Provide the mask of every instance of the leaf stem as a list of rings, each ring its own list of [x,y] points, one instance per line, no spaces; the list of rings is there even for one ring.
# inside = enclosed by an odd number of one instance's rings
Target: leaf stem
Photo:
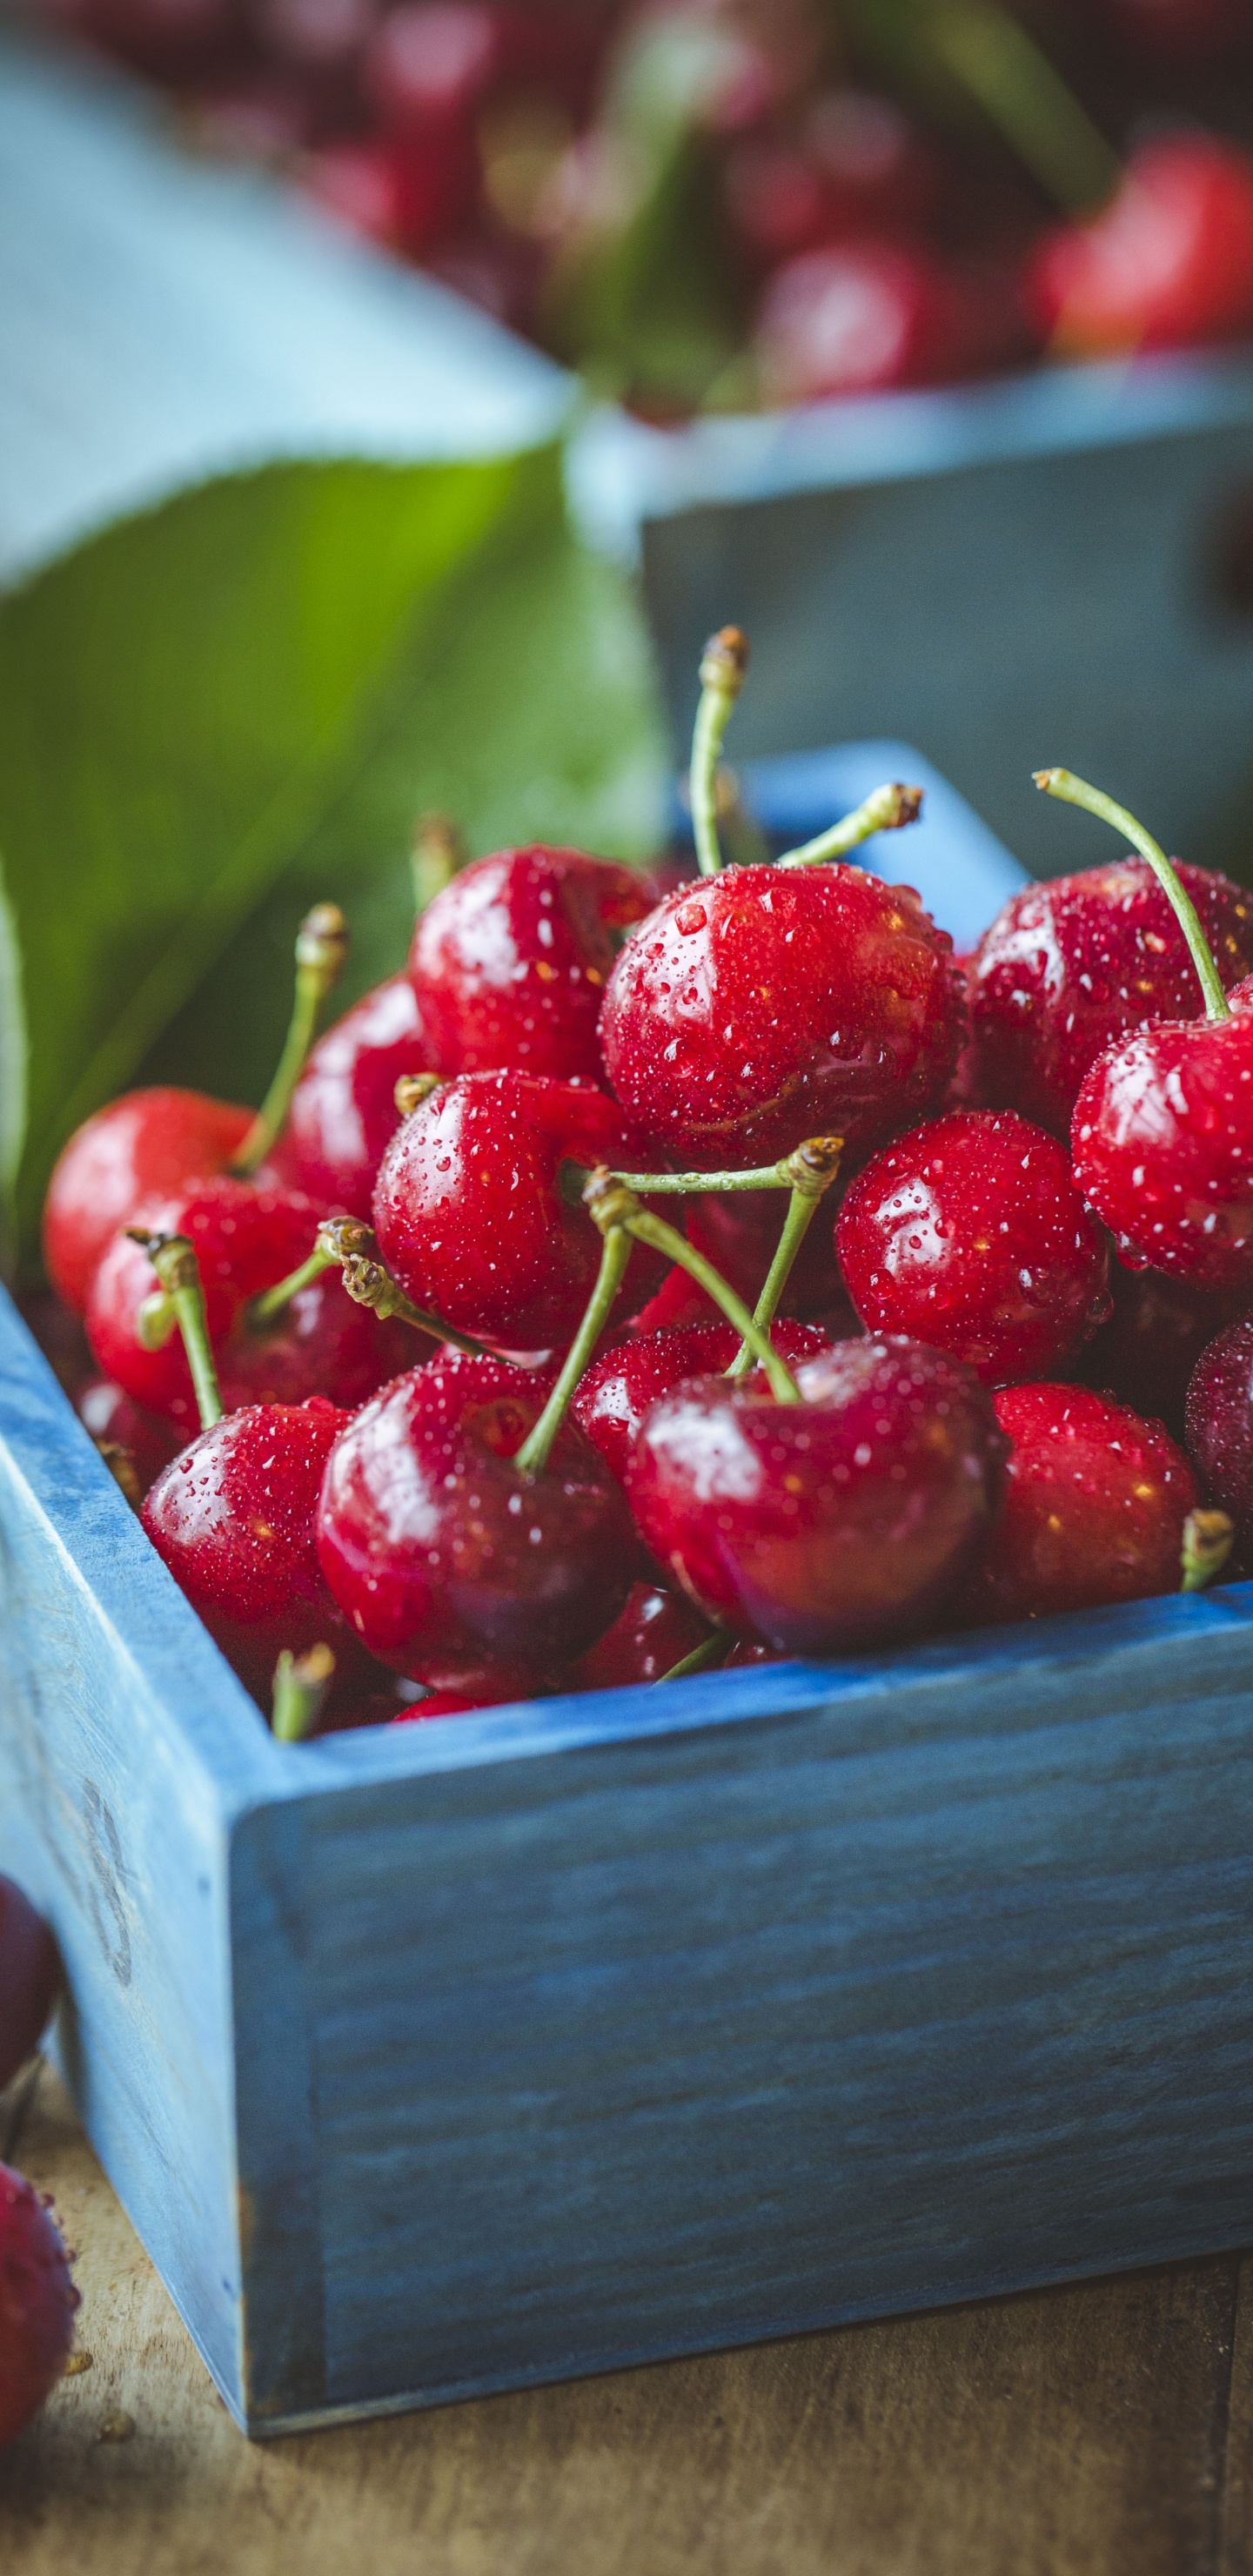
[[[1189,1593],[1203,1590],[1223,1569],[1234,1545],[1235,1531],[1233,1521],[1221,1510],[1198,1509],[1190,1513],[1185,1521],[1181,1554],[1181,1592]]]
[[[256,1114],[229,1169],[234,1177],[249,1178],[260,1167],[282,1128],[313,1039],[321,1007],[340,977],[348,951],[348,928],[340,906],[324,902],[313,907],[300,924],[295,947],[296,971],[292,1013],[280,1058],[262,1106]]]
[[[187,1236],[150,1233],[138,1228],[127,1228],[128,1235],[146,1251],[160,1283],[160,1297],[145,1301],[138,1318],[139,1338],[147,1348],[161,1348],[175,1325],[181,1332],[203,1431],[211,1428],[223,1418],[223,1408],[208,1330],[202,1283],[195,1249]]]
[[[584,1189],[584,1203],[603,1233],[619,1225],[636,1239],[648,1243],[694,1278],[748,1343],[765,1373],[775,1401],[789,1404],[802,1402],[794,1377],[758,1327],[744,1303],[707,1258],[662,1218],[643,1208],[633,1192],[615,1178],[605,1166],[592,1173]]]
[[[1050,767],[1033,773],[1037,788],[1108,823],[1126,837],[1151,866],[1176,914],[1201,985],[1207,1017],[1212,1022],[1222,1022],[1232,1015],[1207,939],[1195,908],[1173,865],[1155,839],[1123,805],[1062,767]]]
[[[782,856],[776,864],[787,868],[814,865],[838,858],[879,831],[900,828],[915,822],[920,816],[924,790],[889,781],[872,791],[851,813],[819,835]]]
[[[514,1456],[513,1464],[523,1473],[540,1474],[546,1468],[554,1440],[615,1303],[632,1250],[632,1238],[625,1229],[612,1225],[604,1236],[600,1269],[577,1334],[543,1410]]]
[[[286,1648],[279,1654],[273,1678],[271,1726],[275,1739],[292,1744],[307,1738],[318,1720],[335,1670],[335,1656],[327,1644],[315,1644],[299,1657]]]
[[[743,685],[748,658],[748,641],[739,629],[728,625],[708,639],[700,663],[701,692],[693,731],[689,777],[692,823],[700,874],[713,875],[722,870],[717,811],[717,773],[722,744],[730,714]]]

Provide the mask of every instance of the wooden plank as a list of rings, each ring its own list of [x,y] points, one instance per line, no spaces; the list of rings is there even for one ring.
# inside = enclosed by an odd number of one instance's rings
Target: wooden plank
[[[346,2576],[711,2576],[1102,2576],[1247,2576],[1247,2526],[1231,2528],[1221,2563],[1222,2477],[1238,2268],[1233,2258],[812,2337],[397,2419],[250,2446],[234,2428],[52,2079],[45,2075],[10,2151],[48,2189],[79,2252],[83,2337],[94,2367],[60,2386],[44,2416],[0,2462],[0,2559],[14,2576],[289,2576]],[[1232,2399],[1233,2433],[1249,2442],[1253,2347],[1243,2332]],[[123,2412],[135,2420],[133,2439],[102,2441],[100,2428]]]

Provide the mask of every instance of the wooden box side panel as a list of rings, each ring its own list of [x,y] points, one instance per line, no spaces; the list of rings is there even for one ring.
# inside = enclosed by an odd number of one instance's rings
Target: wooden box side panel
[[[781,1715],[326,1795],[244,1821],[234,1851],[239,1992],[246,2011],[248,1945],[283,1917],[293,2036],[284,2054],[267,2024],[269,2090],[258,2104],[240,2078],[241,2161],[280,2170],[283,2137],[307,2113],[319,2163],[299,2201],[307,2261],[320,2249],[324,2303],[285,2392],[278,2281],[249,2277],[249,2316],[269,2417],[466,2394],[1233,2244],[1253,2236],[1253,1874],[1246,1815],[1253,1732],[1253,1619],[1233,1596],[1211,1604],[1154,1604],[1106,1625],[1107,1648],[1014,1667],[1001,1639],[890,1690],[854,1679]]]

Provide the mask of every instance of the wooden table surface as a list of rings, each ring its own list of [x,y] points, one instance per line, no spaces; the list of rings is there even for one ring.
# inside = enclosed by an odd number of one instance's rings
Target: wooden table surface
[[[0,2098],[0,2153],[51,2192],[79,2262],[81,2345],[92,2365],[60,2383],[43,2415],[0,2460],[0,2564],[5,2576],[369,2576],[1080,2576],[1253,2576],[1253,2258],[1232,2257],[881,2324],[255,2446],[235,2430],[51,2075],[44,2069]]]

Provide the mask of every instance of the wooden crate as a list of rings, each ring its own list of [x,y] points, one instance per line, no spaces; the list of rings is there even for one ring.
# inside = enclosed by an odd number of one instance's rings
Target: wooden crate
[[[819,1665],[780,1665],[279,1746],[171,1583],[8,1301],[0,1299],[0,1855],[53,1920],[68,1970],[58,2049],[94,2143],[237,2420],[257,2436],[1235,2245],[1253,2237],[1253,1876],[1247,1803],[1253,1748],[1253,1584]],[[965,856],[995,909],[1012,864],[971,826]],[[786,765],[756,778],[762,812],[782,825],[798,782]],[[932,858],[951,876],[960,806],[934,799]],[[851,793],[883,747],[828,755]]]

